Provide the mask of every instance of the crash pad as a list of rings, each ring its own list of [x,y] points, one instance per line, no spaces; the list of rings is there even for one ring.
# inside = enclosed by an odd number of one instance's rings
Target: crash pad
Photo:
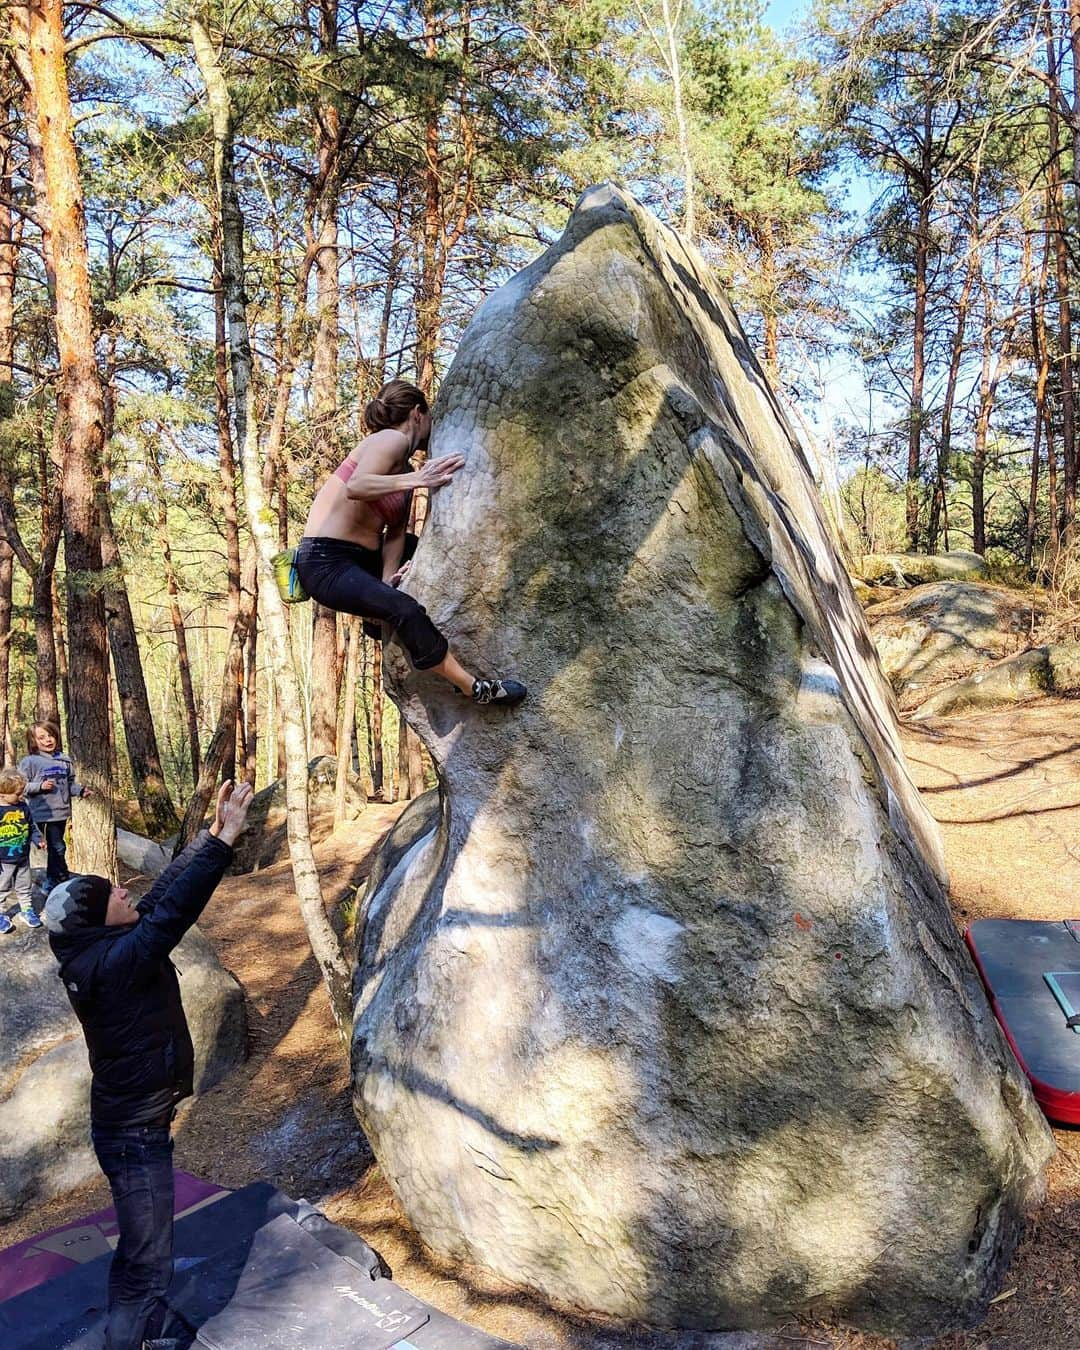
[[[115,1210],[109,1207],[40,1233],[0,1252],[0,1303],[112,1251],[118,1241]],[[182,1171],[174,1171],[175,1189],[174,1214],[180,1218],[229,1194],[227,1189]]]
[[[987,919],[973,922],[964,935],[991,999],[991,1005],[1021,1067],[1031,1082],[1036,1099],[1049,1119],[1066,1124],[1080,1124],[1080,1035],[1069,1023],[1071,1012],[1080,1013],[1080,920],[1050,921]]]
[[[169,1292],[170,1318],[163,1333],[196,1350],[391,1350],[511,1350],[511,1344],[453,1320],[388,1279],[378,1255],[359,1237],[332,1223],[305,1200],[295,1201],[262,1181],[222,1197],[176,1220],[174,1241],[175,1275]],[[110,1251],[0,1304],[0,1345],[6,1350],[100,1350]]]

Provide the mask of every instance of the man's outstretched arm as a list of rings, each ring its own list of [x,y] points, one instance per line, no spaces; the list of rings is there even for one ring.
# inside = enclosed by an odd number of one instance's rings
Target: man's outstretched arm
[[[233,844],[244,827],[253,792],[250,784],[242,783],[219,804],[220,828],[217,834],[207,833],[201,846],[154,904],[131,929],[111,943],[102,963],[101,974],[106,979],[133,974],[139,967],[156,965],[174,949],[185,933],[197,920],[217,887],[233,854]]]
[[[216,803],[214,820],[209,829],[200,829],[193,839],[168,865],[155,879],[149,890],[135,908],[142,915],[148,915],[196,855],[204,848],[211,837],[219,837],[223,824],[223,809],[233,790],[232,780],[226,780],[219,790]]]

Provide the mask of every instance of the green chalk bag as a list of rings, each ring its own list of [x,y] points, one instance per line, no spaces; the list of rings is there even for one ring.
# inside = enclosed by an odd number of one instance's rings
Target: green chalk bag
[[[272,566],[277,587],[282,600],[289,605],[307,601],[309,597],[301,585],[296,568],[298,549],[294,547],[277,553],[272,559]]]

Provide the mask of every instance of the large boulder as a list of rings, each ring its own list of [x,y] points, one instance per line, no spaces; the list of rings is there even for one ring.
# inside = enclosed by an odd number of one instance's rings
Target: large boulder
[[[99,1174],[89,1139],[90,1074],[85,1040],[57,973],[57,964],[43,932],[5,939],[0,961],[0,1220],[9,1218]],[[183,1001],[195,1046],[195,1092],[206,1091],[244,1061],[246,1050],[246,1026],[241,987],[219,962],[210,941],[193,928],[174,952]]]
[[[978,1317],[997,1287],[1027,1206],[1040,1195],[1052,1138],[997,1026],[948,911],[937,831],[905,772],[891,700],[850,585],[829,539],[808,467],[734,315],[699,256],[610,185],[584,195],[559,242],[478,308],[440,391],[432,453],[462,452],[467,464],[435,502],[408,582],[469,667],[527,679],[530,699],[515,712],[474,708],[388,649],[391,684],[438,766],[441,794],[410,809],[390,838],[359,915],[353,1056],[355,1110],[411,1220],[434,1251],[576,1308],[670,1327],[752,1327],[824,1307],[863,1325],[920,1333]]]
[[[902,711],[912,710],[943,686],[967,677],[988,664],[1017,653],[1029,644],[1032,624],[1032,599],[1015,591],[974,583],[940,582],[900,593],[886,602],[873,605],[866,616],[882,668],[894,688]]]
[[[238,841],[231,869],[234,873],[257,871],[288,857],[286,788],[284,779],[279,779],[254,795],[248,816],[249,827]],[[308,762],[308,799],[309,825],[313,841],[318,842],[330,834],[334,825],[337,760],[332,756],[319,756]],[[350,821],[358,816],[367,802],[360,779],[349,769],[346,777],[345,818]]]
[[[953,551],[942,554],[899,553],[861,556],[852,570],[855,576],[871,586],[880,586],[905,588],[940,581],[984,580],[988,571],[985,558],[975,552]]]

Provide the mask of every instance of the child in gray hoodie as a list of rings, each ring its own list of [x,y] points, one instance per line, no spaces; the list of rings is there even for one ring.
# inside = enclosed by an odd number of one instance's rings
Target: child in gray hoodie
[[[51,721],[34,723],[27,733],[28,755],[19,761],[18,769],[27,780],[25,795],[34,823],[45,838],[47,858],[46,891],[70,877],[66,862],[66,828],[71,816],[71,797],[87,795],[87,790],[74,778],[74,768],[70,759],[62,750],[59,726]]]

